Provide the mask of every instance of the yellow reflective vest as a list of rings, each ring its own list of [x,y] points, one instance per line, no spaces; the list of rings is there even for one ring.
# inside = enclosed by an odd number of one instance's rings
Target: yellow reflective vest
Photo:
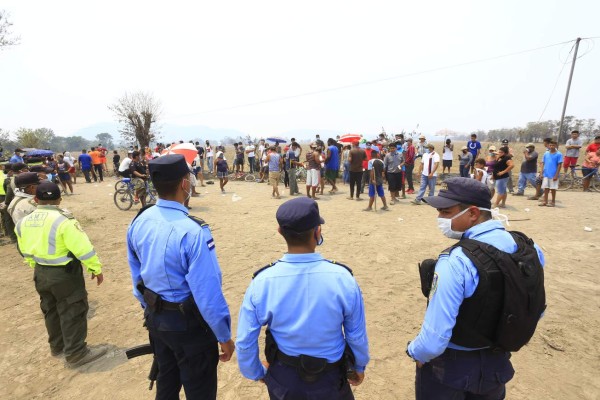
[[[36,263],[48,266],[64,266],[74,259],[68,254],[70,253],[80,261],[88,271],[97,275],[101,273],[101,264],[89,239],[76,219],[69,213],[53,205],[38,205],[36,210],[19,221],[15,227],[19,249],[25,260],[31,267],[35,267]]]
[[[4,196],[6,194],[4,188],[4,183],[6,176],[3,170],[0,170],[0,196]]]

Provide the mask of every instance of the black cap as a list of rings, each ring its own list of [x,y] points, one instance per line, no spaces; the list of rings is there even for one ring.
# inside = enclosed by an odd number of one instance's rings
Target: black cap
[[[16,162],[18,163],[13,163],[11,168],[13,172],[17,172],[23,170],[23,169],[27,169],[27,165],[26,164],[21,162]]]
[[[46,172],[47,168],[42,164],[37,164],[39,165],[34,165],[29,168],[30,172]]]
[[[325,223],[324,219],[320,216],[317,202],[306,197],[305,197],[288,200],[279,207],[276,214],[276,218],[281,228],[285,230],[301,233],[309,230],[317,226]]]
[[[189,174],[190,172],[184,156],[180,154],[168,154],[152,160],[148,163],[149,167],[149,170],[152,181],[176,181]]]
[[[36,189],[36,197],[40,200],[56,200],[61,198],[61,193],[60,189],[58,185],[49,181],[45,181],[38,185]]]
[[[504,139],[503,138],[502,143],[505,144],[509,143],[509,140],[508,139]]]
[[[437,209],[448,208],[458,204],[472,205],[484,208],[491,208],[491,194],[487,186],[479,181],[474,179],[459,177],[445,179],[437,196],[430,196],[423,199],[429,205]]]
[[[30,185],[38,185],[40,182],[38,174],[35,172],[25,172],[15,176],[15,185],[18,187],[24,187]]]

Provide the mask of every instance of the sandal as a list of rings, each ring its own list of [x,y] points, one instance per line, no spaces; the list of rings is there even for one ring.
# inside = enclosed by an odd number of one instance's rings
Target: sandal
[[[547,206],[548,203],[542,202],[537,205],[543,207],[546,206]]]
[[[553,203],[549,203],[545,206],[550,207],[555,207],[555,204]]]

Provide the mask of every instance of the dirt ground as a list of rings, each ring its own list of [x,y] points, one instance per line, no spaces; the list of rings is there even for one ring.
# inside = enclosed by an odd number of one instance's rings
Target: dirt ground
[[[90,309],[88,344],[108,344],[111,348],[108,356],[92,365],[75,370],[66,369],[61,361],[50,356],[39,300],[32,281],[32,270],[25,266],[14,245],[0,246],[0,257],[4,270],[0,292],[0,347],[0,399],[153,399],[155,392],[148,391],[147,376],[151,361],[150,355],[127,361],[123,349],[148,342],[147,334],[142,327],[142,310],[132,294],[125,247],[125,232],[139,205],[126,212],[117,210],[113,202],[113,177],[100,184],[85,184],[82,179],[75,186],[76,195],[64,198],[63,206],[72,211],[90,237],[104,265],[105,282],[99,287],[88,280]],[[507,387],[509,399],[600,399],[600,307],[598,262],[594,254],[599,248],[600,219],[597,214],[600,193],[558,192],[556,208],[539,207],[524,197],[509,197],[505,212],[513,221],[508,228],[525,232],[541,246],[546,256],[546,287],[548,308],[532,341],[512,358],[517,373]],[[364,383],[355,389],[356,399],[414,399],[414,364],[404,354],[406,343],[418,333],[426,305],[420,291],[416,262],[433,256],[452,243],[436,229],[436,211],[428,206],[411,206],[412,196],[391,207],[391,211],[361,212],[367,203],[347,200],[348,186],[341,186],[338,195],[324,195],[318,203],[326,223],[323,228],[325,242],[318,250],[327,257],[349,265],[364,293],[371,357]],[[253,271],[279,258],[286,248],[276,231],[275,213],[278,206],[290,197],[287,192],[281,200],[271,199],[270,188],[263,184],[235,181],[227,185],[227,193],[222,196],[216,184],[198,188],[202,196],[191,200],[192,213],[206,220],[211,226],[223,275],[223,289],[231,310],[234,338],[239,307]],[[239,373],[235,354],[232,360],[219,366],[219,399],[264,399],[268,396],[262,384],[247,380]]]

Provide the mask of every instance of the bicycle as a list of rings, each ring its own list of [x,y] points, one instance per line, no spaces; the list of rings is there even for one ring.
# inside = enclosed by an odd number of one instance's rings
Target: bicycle
[[[247,182],[253,182],[257,181],[255,175],[249,173],[241,172],[233,172],[228,175],[228,178],[230,181],[235,180],[243,180]]]
[[[577,175],[576,171],[582,171],[582,168],[572,168],[570,173],[566,174],[559,183],[559,187],[558,190],[563,191],[573,189],[578,189],[583,187],[583,179],[589,178],[590,180],[589,191],[593,191],[600,192],[600,176],[598,172],[598,168],[592,169],[592,172],[584,176]]]
[[[135,193],[135,187],[130,178],[124,178],[118,182],[122,186],[114,192],[114,203],[120,210],[127,211],[135,204],[138,204],[134,201]],[[146,204],[155,204],[158,198],[158,195],[151,181],[145,181],[145,189],[146,193],[145,196]]]

